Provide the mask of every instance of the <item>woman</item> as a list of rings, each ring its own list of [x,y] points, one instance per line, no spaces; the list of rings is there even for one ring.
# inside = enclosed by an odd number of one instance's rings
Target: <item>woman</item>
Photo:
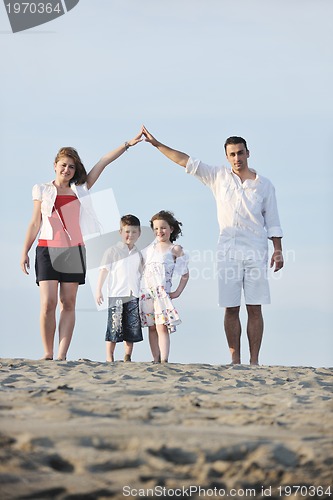
[[[75,308],[78,285],[85,283],[85,252],[83,236],[99,232],[99,226],[91,204],[89,192],[107,165],[114,161],[130,147],[135,145],[142,140],[140,134],[102,157],[87,175],[87,173],[76,150],[70,147],[66,147],[59,150],[54,163],[55,179],[51,182],[33,186],[33,201],[34,205],[32,218],[29,224],[22,252],[21,265],[22,271],[27,275],[30,268],[30,260],[28,254],[40,230],[40,234],[37,248],[35,265],[36,273],[36,281],[40,289],[41,308],[40,313],[40,325],[42,340],[44,348],[44,355],[42,359],[49,360],[53,359],[54,338],[56,329],[56,309],[59,295],[60,306],[58,360],[65,360],[72,336],[75,323]]]

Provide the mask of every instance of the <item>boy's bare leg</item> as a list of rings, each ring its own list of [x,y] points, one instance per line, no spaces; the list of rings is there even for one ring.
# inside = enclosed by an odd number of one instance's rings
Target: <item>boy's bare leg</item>
[[[125,349],[125,354],[130,355],[131,357],[133,350],[133,342],[124,341]]]
[[[116,345],[116,342],[106,341],[106,361],[109,362],[114,362],[114,353]]]
[[[133,344],[132,342],[124,341],[125,352],[124,361],[131,361],[131,358],[133,350]]]

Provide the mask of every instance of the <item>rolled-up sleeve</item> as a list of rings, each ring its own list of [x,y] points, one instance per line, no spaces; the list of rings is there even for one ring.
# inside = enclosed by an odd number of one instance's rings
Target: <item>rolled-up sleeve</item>
[[[200,161],[200,160],[190,157],[189,158],[186,167],[186,173],[193,175],[195,175],[197,171]]]
[[[267,233],[268,238],[279,237],[283,237],[283,232],[280,223],[275,192],[274,186],[271,183],[269,186],[269,191],[265,201],[265,209],[264,213],[265,225]]]
[[[186,167],[186,173],[190,174],[199,179],[204,184],[210,187],[212,187],[216,180],[217,174],[219,170],[219,167],[216,167],[207,165],[198,159],[193,158],[189,157]]]

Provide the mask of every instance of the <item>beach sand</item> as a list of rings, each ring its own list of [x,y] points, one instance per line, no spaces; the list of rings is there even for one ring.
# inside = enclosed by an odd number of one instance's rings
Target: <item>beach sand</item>
[[[53,499],[160,498],[163,494],[180,498],[220,498],[224,495],[235,498],[330,498],[328,486],[333,499],[332,471],[333,467],[333,425],[332,410],[333,368],[266,366],[216,366],[205,364],[156,364],[139,362],[125,363],[119,361],[112,364],[83,360],[65,362],[18,359],[2,359],[0,364],[1,390],[0,412],[1,428],[0,499]],[[292,495],[285,494],[285,486],[293,486]],[[297,496],[296,486],[304,486]]]

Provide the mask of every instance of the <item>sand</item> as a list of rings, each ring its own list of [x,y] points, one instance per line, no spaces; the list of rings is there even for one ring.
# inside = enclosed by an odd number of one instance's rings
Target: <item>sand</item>
[[[62,362],[19,359],[2,359],[0,366],[1,394],[0,407],[1,431],[0,500],[27,498],[60,499],[159,498],[163,495],[176,498],[282,498],[328,498],[333,497],[332,475],[333,465],[333,425],[332,410],[333,368],[265,366],[216,366],[204,364],[180,364],[124,363],[120,361],[110,364],[84,360]],[[296,486],[303,486],[296,496]]]

